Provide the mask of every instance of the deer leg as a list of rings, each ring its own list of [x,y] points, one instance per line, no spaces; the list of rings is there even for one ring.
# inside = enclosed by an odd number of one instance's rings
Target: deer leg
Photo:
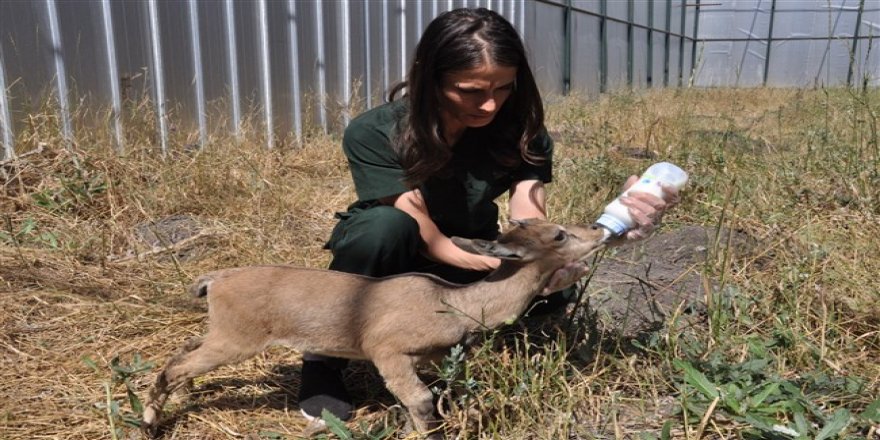
[[[195,377],[211,371],[222,365],[240,361],[250,357],[259,352],[252,347],[240,348],[218,340],[204,339],[195,339],[188,341],[178,354],[171,358],[158,376],[154,385],[150,391],[145,406],[141,429],[149,437],[155,436],[159,423],[159,418],[163,406],[171,393],[176,389],[189,383]]]
[[[413,420],[414,426],[418,432],[427,435],[427,438],[436,440],[443,438],[443,433],[439,430],[440,424],[434,414],[433,394],[418,376],[416,372],[416,358],[404,355],[396,355],[386,358],[372,360],[385,381],[387,387],[407,408]]]

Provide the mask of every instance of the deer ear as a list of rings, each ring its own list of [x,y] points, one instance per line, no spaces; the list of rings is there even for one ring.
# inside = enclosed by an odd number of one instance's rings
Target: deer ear
[[[459,237],[452,237],[453,243],[462,249],[470,253],[494,257],[502,259],[515,260],[519,260],[523,258],[524,251],[519,247],[503,244],[497,242],[478,239],[467,239]]]

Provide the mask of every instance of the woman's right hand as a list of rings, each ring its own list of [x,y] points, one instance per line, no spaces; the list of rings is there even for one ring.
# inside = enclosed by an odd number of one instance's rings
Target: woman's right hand
[[[656,228],[661,224],[662,217],[666,210],[679,203],[680,197],[676,188],[666,185],[662,185],[663,196],[659,197],[643,192],[631,192],[620,198],[620,202],[629,209],[629,213],[636,225],[625,234],[626,239],[633,240],[643,239],[651,235]],[[623,191],[629,188],[638,181],[639,176],[631,176],[624,185]]]

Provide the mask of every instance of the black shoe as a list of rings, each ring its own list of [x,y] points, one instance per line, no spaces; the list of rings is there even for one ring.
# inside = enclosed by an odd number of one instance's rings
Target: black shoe
[[[325,409],[335,416],[344,421],[351,419],[353,409],[352,400],[345,387],[342,378],[342,370],[344,363],[337,365],[336,359],[328,359],[329,362],[321,361],[304,361],[302,365],[302,377],[299,395],[299,406],[303,415],[310,420],[319,419]]]

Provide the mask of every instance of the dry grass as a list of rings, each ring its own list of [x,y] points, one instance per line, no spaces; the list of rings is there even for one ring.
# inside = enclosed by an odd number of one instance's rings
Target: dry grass
[[[666,217],[666,228],[694,224],[743,230],[761,243],[758,255],[737,255],[720,242],[703,270],[720,283],[705,292],[709,304],[706,325],[695,332],[680,332],[671,324],[641,350],[594,349],[596,335],[581,330],[561,335],[551,324],[512,326],[475,349],[460,375],[445,377],[451,388],[444,396],[448,421],[460,438],[662,438],[665,422],[671,438],[744,437],[753,426],[736,418],[722,400],[709,408],[692,391],[674,360],[689,360],[722,388],[743,382],[720,367],[764,359],[773,378],[799,384],[810,402],[830,414],[841,408],[851,412],[848,436],[873,436],[879,422],[862,416],[880,390],[880,281],[880,221],[880,149],[876,136],[877,92],[762,90],[679,90],[607,96],[597,103],[571,98],[550,105],[548,126],[557,139],[556,178],[550,189],[550,217],[560,221],[590,221],[623,180],[657,158],[678,162],[692,173],[682,205]],[[0,205],[0,437],[11,439],[60,438],[126,438],[137,431],[124,423],[132,410],[126,387],[142,397],[156,370],[125,372],[141,359],[159,365],[189,337],[203,330],[203,304],[184,296],[185,287],[196,274],[220,267],[258,263],[284,263],[325,268],[330,256],[322,247],[334,223],[333,215],[355,198],[337,137],[310,133],[305,146],[266,151],[255,127],[245,127],[243,143],[219,136],[201,151],[186,151],[187,135],[174,138],[167,158],[157,155],[148,107],[143,106],[140,118],[130,116],[126,156],[115,155],[105,130],[82,130],[75,147],[65,149],[50,109],[32,116],[29,130],[18,137],[19,154],[43,144],[43,152],[2,163]],[[173,418],[165,438],[298,438],[306,429],[296,406],[298,355],[278,348],[238,366],[221,369],[197,381],[195,394],[168,407]],[[362,405],[349,429],[361,439],[389,425],[392,437],[402,432],[401,413],[368,366],[356,365],[348,377]],[[193,230],[178,244],[163,220],[173,216]],[[781,424],[794,423],[791,411],[770,412]],[[821,372],[825,391],[807,392]],[[159,236],[158,243],[144,242],[144,230]],[[808,413],[820,429],[826,420]]]

